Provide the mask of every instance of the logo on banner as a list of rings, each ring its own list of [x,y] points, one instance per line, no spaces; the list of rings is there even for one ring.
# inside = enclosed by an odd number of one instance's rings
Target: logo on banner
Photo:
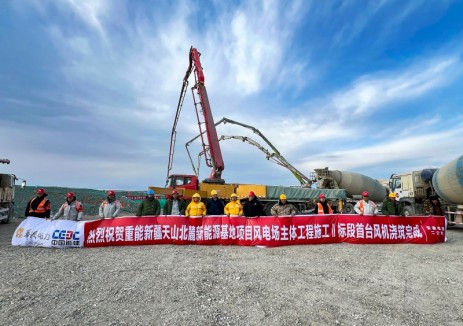
[[[79,246],[80,242],[80,233],[79,231],[65,230],[61,230],[57,229],[53,231],[52,236],[52,245],[69,246]]]
[[[18,228],[16,232],[16,237],[18,238],[22,238],[23,236],[24,228]]]

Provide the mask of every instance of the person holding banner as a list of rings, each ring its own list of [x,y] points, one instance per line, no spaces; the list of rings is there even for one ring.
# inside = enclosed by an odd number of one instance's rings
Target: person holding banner
[[[205,216],[207,211],[205,205],[202,201],[201,203],[201,199],[200,194],[196,193],[192,196],[192,200],[187,207],[185,211],[185,213],[186,217],[195,216],[199,216],[203,217]]]
[[[224,210],[224,214],[228,216],[233,215],[242,216],[243,214],[243,209],[241,204],[236,194],[232,193],[230,196],[230,202],[226,204]]]
[[[44,218],[50,218],[51,202],[46,198],[48,195],[43,188],[39,188],[36,192],[37,196],[31,199],[28,203],[25,212],[25,217],[31,216],[35,217]]]
[[[211,198],[209,198],[206,204],[207,215],[222,215],[224,211],[224,205],[221,199],[218,198],[218,194],[216,190],[212,190],[211,193]]]
[[[388,196],[384,202],[383,202],[381,210],[383,215],[389,216],[390,215],[395,215],[402,216],[404,215],[403,211],[403,207],[396,201],[396,196],[394,192],[390,192]]]
[[[147,195],[145,199],[141,202],[137,210],[136,216],[140,217],[141,216],[156,216],[160,215],[161,208],[160,204],[158,200],[154,198],[154,191],[151,189],[147,191]]]
[[[244,215],[247,217],[259,217],[264,215],[263,208],[262,204],[260,202],[253,191],[250,191],[248,195],[248,200],[244,202],[243,209]]]
[[[174,189],[172,192],[171,198],[169,198],[166,202],[165,210],[164,211],[164,215],[185,215],[185,212],[187,205],[186,201],[180,198],[179,199],[179,194],[178,190]]]
[[[120,201],[116,199],[115,191],[111,190],[107,192],[107,198],[103,201],[99,208],[99,215],[101,219],[108,218],[113,219],[118,216],[122,207],[122,205]]]
[[[317,214],[333,214],[333,211],[330,205],[326,200],[326,196],[322,193],[323,194],[319,194],[319,201],[317,204]]]
[[[369,200],[369,193],[365,190],[362,194],[363,199],[357,202],[355,206],[354,207],[355,212],[360,215],[376,215],[378,214],[378,210],[375,203],[373,201]]]
[[[271,210],[271,214],[275,216],[285,216],[289,215],[294,216],[296,213],[296,209],[293,204],[288,203],[287,198],[285,194],[281,194],[279,198],[279,202],[272,207]]]
[[[69,192],[66,196],[66,200],[64,204],[63,203],[58,212],[54,215],[53,220],[60,218],[61,216],[66,220],[71,220],[78,221],[82,220],[84,214],[83,211],[83,206],[81,202],[76,200],[76,196],[73,192]]]

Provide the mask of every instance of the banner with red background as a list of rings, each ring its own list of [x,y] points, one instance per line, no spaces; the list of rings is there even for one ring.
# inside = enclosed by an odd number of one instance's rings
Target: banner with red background
[[[442,216],[428,216],[401,217],[379,216],[364,216],[349,214],[338,215],[299,215],[295,216],[247,218],[243,217],[211,216],[204,217],[166,216],[129,217],[91,221],[84,224],[84,247],[167,244],[228,245],[255,246],[273,247],[277,246],[334,243],[344,242],[358,244],[394,244],[399,243],[432,244],[445,241],[446,219]]]

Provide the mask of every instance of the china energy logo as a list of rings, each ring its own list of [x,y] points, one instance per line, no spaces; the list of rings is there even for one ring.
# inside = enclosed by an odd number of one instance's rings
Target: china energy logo
[[[65,230],[61,230],[57,229],[53,231],[52,236],[52,245],[69,246],[79,246],[80,244],[80,233],[79,231]]]

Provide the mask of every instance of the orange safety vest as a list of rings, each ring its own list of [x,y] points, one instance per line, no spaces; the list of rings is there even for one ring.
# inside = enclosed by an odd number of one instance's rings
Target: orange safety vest
[[[363,212],[364,214],[364,201],[363,199],[359,201],[359,208],[362,214]],[[375,211],[376,207],[376,206],[373,202],[373,211]],[[369,204],[370,206],[372,205],[370,204]]]
[[[49,210],[49,206],[51,205],[45,205],[47,201],[48,201],[46,197],[43,197],[42,201],[40,203],[36,209],[37,210],[33,210],[32,207],[33,206],[30,206],[29,213],[45,213],[48,208]],[[33,199],[30,201],[30,205],[32,203]]]
[[[318,214],[325,214],[324,211],[323,207],[321,203],[318,203]],[[328,211],[329,214],[333,214],[332,208],[331,208],[329,204],[326,205],[328,205],[328,209],[329,213]]]

